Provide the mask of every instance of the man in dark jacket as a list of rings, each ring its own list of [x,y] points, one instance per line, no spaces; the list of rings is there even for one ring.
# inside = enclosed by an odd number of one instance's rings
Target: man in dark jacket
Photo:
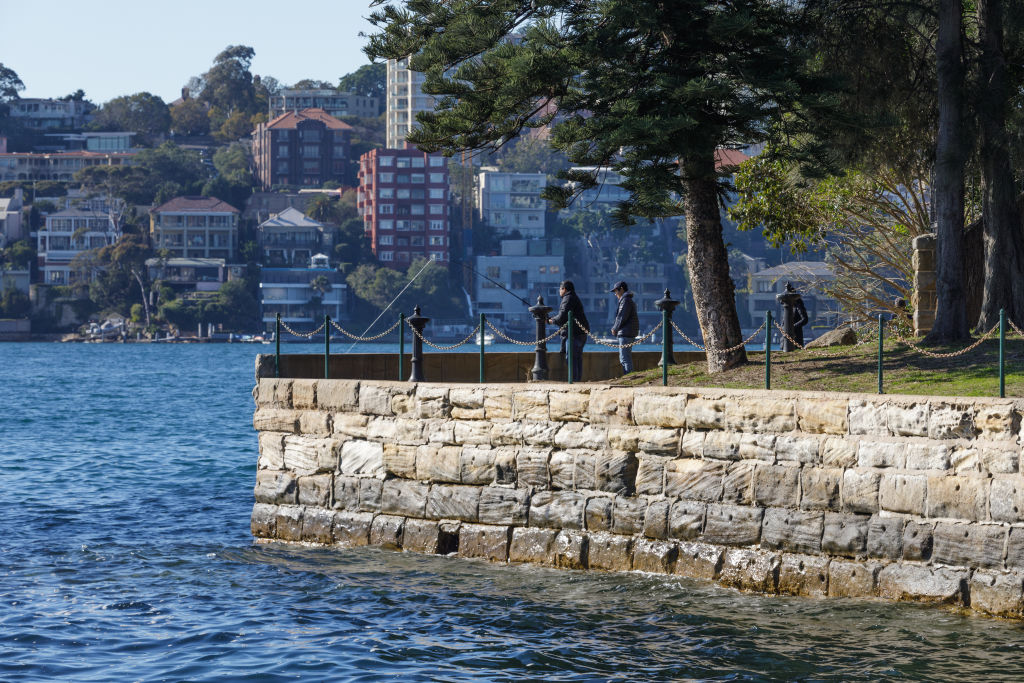
[[[618,297],[618,305],[614,322],[610,332],[618,338],[619,346],[619,360],[625,375],[633,371],[631,352],[631,346],[639,332],[639,321],[636,306],[633,300],[633,293],[629,291],[627,283],[623,281],[618,281],[611,291]]]
[[[568,322],[568,315],[571,310],[574,320],[571,377],[573,381],[580,381],[582,377],[583,355],[583,349],[587,336],[583,329],[590,330],[590,325],[586,317],[581,301],[575,292],[574,283],[569,280],[561,282],[559,293],[561,297],[560,307],[557,315],[549,320],[550,324],[561,326]],[[567,328],[560,331],[561,343],[560,352],[564,363],[567,355],[566,348],[568,332]]]

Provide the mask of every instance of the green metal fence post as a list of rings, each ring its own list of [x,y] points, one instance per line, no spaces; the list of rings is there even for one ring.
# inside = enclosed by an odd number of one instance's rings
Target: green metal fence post
[[[663,386],[667,386],[668,382],[668,372],[670,352],[671,334],[671,329],[669,325],[669,311],[667,307],[662,309],[663,348],[662,359],[662,380]]]
[[[405,314],[400,312],[399,321],[399,344],[398,367],[398,380],[402,381],[404,373],[403,371],[404,355],[404,344],[405,336],[404,332],[405,326]]]
[[[574,319],[572,311],[569,311],[567,321],[567,346],[566,350],[567,354],[567,380],[569,384],[573,384],[573,361],[574,355],[573,351],[574,327]]]
[[[999,336],[999,398],[1005,398],[1005,334],[1006,320],[1005,309],[1000,309]]]
[[[280,313],[277,313],[276,317],[275,334],[275,378],[280,378],[280,347],[281,325]]]
[[[324,378],[329,380],[329,369],[330,347],[330,316],[325,314],[324,319],[325,338],[324,355]]]
[[[479,319],[480,319],[479,343],[480,347],[479,352],[479,382],[484,384],[485,380],[485,314],[480,313]]]
[[[877,394],[884,394],[883,387],[883,316],[880,312],[878,315],[878,350],[877,373]]]
[[[771,342],[772,320],[772,313],[769,309],[766,314],[766,326],[765,349],[765,390],[771,390]]]

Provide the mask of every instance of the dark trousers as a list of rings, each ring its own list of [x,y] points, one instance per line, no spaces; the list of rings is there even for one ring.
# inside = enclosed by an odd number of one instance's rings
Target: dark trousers
[[[586,342],[586,335],[582,334],[574,335],[573,345],[572,381],[581,381],[583,364],[583,348]],[[560,354],[564,364],[567,363],[567,339],[562,337],[561,341]]]

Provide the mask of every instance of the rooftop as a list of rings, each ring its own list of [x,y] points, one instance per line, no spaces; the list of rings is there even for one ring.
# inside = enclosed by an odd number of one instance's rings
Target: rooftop
[[[273,119],[266,124],[266,129],[296,129],[299,123],[309,120],[320,121],[330,130],[351,130],[352,126],[330,115],[323,108],[309,108],[294,112],[287,112]]]
[[[237,209],[222,200],[214,197],[184,196],[174,198],[157,207],[151,209],[151,213],[176,212],[201,212],[205,213],[218,212],[240,213]]]

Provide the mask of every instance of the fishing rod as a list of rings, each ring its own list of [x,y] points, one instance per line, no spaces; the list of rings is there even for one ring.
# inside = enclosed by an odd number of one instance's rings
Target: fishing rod
[[[530,302],[516,294],[500,283],[480,273],[465,262],[462,262],[463,267],[466,268],[478,276],[490,282],[513,296],[521,301],[528,307],[532,306]]]
[[[361,336],[365,337],[369,331],[391,307],[398,299],[413,283],[419,276],[433,261],[427,260],[423,266],[391,301],[387,305],[370,325],[364,331]],[[349,353],[356,345],[358,340],[353,342],[350,346],[344,353]],[[328,329],[327,332],[328,336],[330,332]]]

